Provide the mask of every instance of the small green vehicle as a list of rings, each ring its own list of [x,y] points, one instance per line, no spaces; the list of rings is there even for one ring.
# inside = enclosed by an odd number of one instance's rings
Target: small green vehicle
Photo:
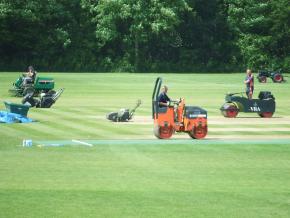
[[[19,97],[20,97],[24,96],[30,93],[34,93],[35,96],[39,95],[41,93],[46,93],[54,88],[54,79],[49,77],[36,77],[35,81],[25,84],[23,82],[24,80],[22,76],[18,78],[14,84],[13,82],[13,88],[8,91],[14,96]]]
[[[280,83],[285,82],[287,81],[283,78],[286,77],[282,75],[281,69],[276,71],[264,70],[260,70],[257,76],[258,81],[261,83],[265,83],[267,82],[267,78],[271,78],[274,83]]]
[[[275,111],[276,104],[275,102],[275,98],[271,92],[267,91],[261,91],[259,94],[258,99],[251,99],[251,100],[245,97],[241,96],[238,95],[243,93],[231,93],[227,94],[225,98],[225,102],[220,109],[222,114],[224,117],[233,118],[237,117],[237,116],[239,112],[252,113],[257,113],[260,117],[267,118],[271,118],[273,115]]]

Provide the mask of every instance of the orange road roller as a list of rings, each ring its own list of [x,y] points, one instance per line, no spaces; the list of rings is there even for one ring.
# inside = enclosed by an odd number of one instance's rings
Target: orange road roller
[[[207,111],[199,107],[195,106],[186,106],[184,98],[180,98],[180,100],[176,101],[169,100],[166,105],[162,104],[160,101],[160,93],[162,82],[162,78],[158,77],[156,80],[152,96],[152,117],[154,120],[154,133],[157,138],[162,139],[168,139],[176,132],[184,132],[188,133],[191,138],[196,139],[201,139],[206,137],[208,131],[207,120]]]

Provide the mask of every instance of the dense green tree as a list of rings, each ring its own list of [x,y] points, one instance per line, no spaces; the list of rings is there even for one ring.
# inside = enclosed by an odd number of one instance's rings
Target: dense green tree
[[[286,0],[276,0],[271,2],[271,11],[270,18],[272,21],[272,25],[270,26],[271,38],[269,54],[270,57],[273,58],[272,63],[275,67],[277,67],[285,69],[290,70],[290,1]]]
[[[95,39],[90,26],[90,22],[87,22],[86,13],[83,12],[79,0],[16,0],[12,1],[4,1],[0,6],[0,33],[1,37],[0,44],[1,65],[7,68],[14,69],[22,69],[30,63],[47,70],[70,70],[72,69],[81,70],[82,63],[82,59],[89,56],[93,57],[96,55],[91,55],[93,48],[92,43]],[[87,43],[79,43],[83,41]],[[84,39],[83,34],[86,34]]]
[[[110,63],[115,62],[125,70],[147,70],[170,71],[211,70],[215,71],[232,67],[237,63],[236,58],[239,55],[233,42],[233,37],[228,27],[227,18],[227,6],[223,0],[210,0],[205,2],[200,0],[194,0],[166,1],[162,0],[148,1],[133,1],[129,0],[109,1],[100,1],[96,2],[83,0],[91,10],[93,19],[96,24],[96,34],[103,52],[108,52],[104,59]]]
[[[105,47],[109,44],[117,46],[119,52],[114,52],[123,57],[122,63],[132,64],[134,70],[140,70],[140,60],[147,59],[146,54],[150,46],[149,43],[151,38],[156,38],[165,32],[168,32],[176,27],[180,22],[179,13],[190,9],[185,0],[179,0],[175,1],[165,0],[161,1],[155,0],[151,1],[137,0],[101,0],[99,1],[88,4],[94,14],[93,18],[96,23],[96,35],[100,43],[100,47]]]
[[[265,67],[270,68],[278,68],[283,66],[289,69],[289,56],[290,52],[289,47],[290,36],[289,32],[290,26],[290,5],[289,1],[285,0],[272,1],[268,0],[229,0],[229,21],[232,25],[232,29],[237,33],[237,45],[240,47],[242,55],[246,64],[250,67],[257,68]]]
[[[190,7],[194,8],[195,12],[194,14],[184,14],[182,18],[183,21],[179,27],[179,31],[183,42],[180,51],[180,60],[184,69],[189,63],[195,68],[199,70],[212,71],[216,71],[229,69],[233,67],[236,69],[238,68],[237,61],[239,54],[236,47],[233,43],[233,35],[230,30],[227,21],[227,6],[223,0],[209,0],[205,1],[199,0],[189,0],[188,3]]]
[[[62,9],[62,5],[58,4],[57,1],[51,1],[33,0],[16,0],[14,1],[7,1],[8,9],[4,16],[1,17],[1,28],[0,33],[2,37],[1,44],[1,51],[6,53],[1,55],[7,58],[9,60],[22,62],[29,62],[32,60],[37,59],[41,64],[42,58],[46,59],[42,61],[50,63],[54,56],[57,55],[60,50],[65,49],[70,43],[69,35],[64,24],[68,18]],[[61,19],[56,19],[57,17],[61,17]]]
[[[97,0],[0,0],[0,70],[22,70],[28,65],[33,64],[40,70],[83,71],[222,71],[237,70],[243,65],[256,68],[262,67],[290,69],[290,4],[288,0],[209,0],[205,1],[197,0]]]

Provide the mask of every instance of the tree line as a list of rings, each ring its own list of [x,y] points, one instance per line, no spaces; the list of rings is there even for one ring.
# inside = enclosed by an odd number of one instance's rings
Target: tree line
[[[290,4],[289,0],[184,0],[35,0],[0,0],[0,71],[7,71],[22,70],[28,65],[33,65],[41,71],[93,71],[160,72],[219,72],[236,71],[249,67],[257,70],[262,68],[290,70]]]

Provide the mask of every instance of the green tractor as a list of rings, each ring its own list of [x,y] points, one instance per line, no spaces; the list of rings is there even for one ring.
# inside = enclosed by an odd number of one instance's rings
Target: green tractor
[[[281,69],[276,71],[264,70],[260,70],[257,76],[258,81],[261,83],[265,83],[267,82],[267,78],[271,78],[274,83],[280,83],[285,82],[287,81],[283,78],[286,77],[282,75]]]
[[[19,77],[13,85],[13,88],[8,91],[14,96],[19,97],[21,97],[31,93],[34,93],[35,96],[39,95],[41,93],[46,93],[54,88],[54,80],[53,78],[45,77],[36,77],[35,81],[31,81],[30,83],[24,84],[23,81],[23,77]]]

